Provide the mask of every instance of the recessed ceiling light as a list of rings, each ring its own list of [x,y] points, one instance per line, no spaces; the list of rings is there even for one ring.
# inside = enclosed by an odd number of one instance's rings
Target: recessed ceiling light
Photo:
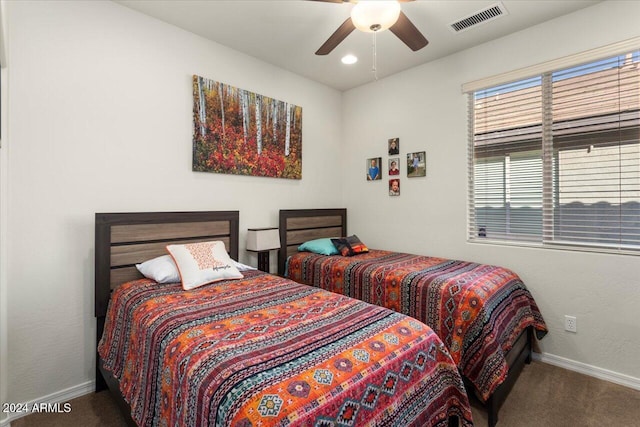
[[[354,55],[350,54],[346,54],[341,60],[342,63],[348,65],[355,64],[358,60],[358,58]]]

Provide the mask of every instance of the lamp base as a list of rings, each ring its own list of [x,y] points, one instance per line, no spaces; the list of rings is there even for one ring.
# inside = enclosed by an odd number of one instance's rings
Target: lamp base
[[[269,252],[267,251],[260,251],[262,252],[258,252],[258,269],[265,272],[269,273],[270,271]]]

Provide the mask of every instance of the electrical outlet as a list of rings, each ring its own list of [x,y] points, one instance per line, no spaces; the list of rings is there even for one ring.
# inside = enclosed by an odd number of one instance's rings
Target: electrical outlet
[[[577,331],[577,321],[575,316],[571,316],[565,315],[565,330],[567,331],[576,333]]]

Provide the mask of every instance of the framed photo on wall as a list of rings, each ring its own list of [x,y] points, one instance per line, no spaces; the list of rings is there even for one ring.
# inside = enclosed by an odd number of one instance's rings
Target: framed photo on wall
[[[400,175],[399,162],[399,158],[390,158],[388,161],[388,172],[389,176],[393,176]]]
[[[426,151],[421,152],[415,152],[407,154],[407,177],[426,177]]]
[[[388,140],[388,154],[391,155],[398,155],[399,153],[399,147],[400,141],[399,143],[399,138],[393,138]]]
[[[382,159],[380,156],[376,158],[371,158],[367,159],[367,163],[366,176],[368,181],[381,180],[381,163]]]
[[[400,194],[400,179],[398,178],[391,178],[393,179],[389,179],[389,196],[399,196]]]

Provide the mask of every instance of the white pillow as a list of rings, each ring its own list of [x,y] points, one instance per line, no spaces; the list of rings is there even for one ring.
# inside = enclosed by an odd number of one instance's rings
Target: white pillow
[[[147,278],[151,279],[159,283],[176,283],[180,282],[180,275],[177,266],[170,255],[164,255],[159,257],[148,260],[140,264],[136,264],[136,268]],[[232,259],[232,263],[240,272],[245,271],[258,270],[254,267],[240,263]]]
[[[244,271],[257,270],[256,268],[245,264],[240,263],[232,259],[232,262],[235,267],[240,271]]]
[[[164,255],[144,262],[140,264],[136,264],[136,268],[147,278],[152,279],[159,283],[175,283],[180,282],[180,276],[177,268],[173,260],[170,255]]]
[[[219,241],[211,241],[178,245],[168,245],[167,249],[172,257],[179,271],[183,289],[188,290],[207,284],[226,279],[238,279],[244,277],[234,265],[226,250],[223,242]]]

